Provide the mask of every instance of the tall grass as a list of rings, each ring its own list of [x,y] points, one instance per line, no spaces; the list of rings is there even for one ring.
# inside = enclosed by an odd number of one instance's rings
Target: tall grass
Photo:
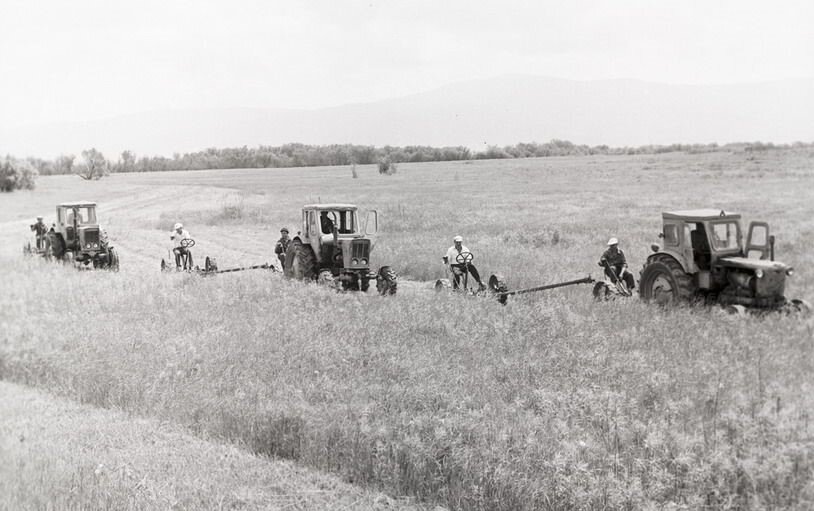
[[[237,443],[259,453],[289,458],[398,495],[413,495],[457,509],[668,508],[806,508],[814,506],[814,443],[809,413],[812,408],[812,319],[779,316],[737,318],[707,309],[657,309],[633,300],[596,304],[584,286],[516,299],[503,308],[494,302],[421,292],[416,286],[389,300],[361,294],[341,294],[259,273],[230,274],[204,279],[189,275],[78,272],[11,258],[3,260],[7,293],[0,298],[0,377],[47,388],[86,402],[164,419]],[[693,207],[722,207],[769,219],[778,237],[778,256],[799,269],[787,287],[790,295],[812,299],[813,282],[809,249],[812,175],[805,162],[766,155],[761,178],[744,168],[743,156],[717,154],[622,158],[554,158],[538,161],[485,162],[469,165],[402,165],[399,174],[375,180],[375,168],[360,168],[361,181],[319,169],[291,175],[247,173],[234,186],[266,191],[268,200],[242,205],[241,218],[217,218],[212,225],[222,231],[256,229],[256,213],[275,226],[297,220],[302,202],[341,200],[379,209],[384,224],[373,255],[378,264],[393,264],[405,278],[424,281],[444,275],[440,257],[455,234],[462,234],[483,274],[501,270],[515,287],[552,282],[599,270],[595,262],[609,236],[619,236],[635,272],[660,228],[660,211]],[[268,243],[245,236],[247,247],[260,253]],[[214,183],[222,176],[200,173]]]
[[[5,332],[1,377],[54,390],[84,402],[164,419],[243,445],[255,452],[288,458],[393,492],[436,500],[456,509],[527,509],[575,507],[640,508],[669,502],[686,507],[804,507],[814,502],[811,426],[812,323],[782,316],[741,320],[714,311],[654,310],[634,301],[595,306],[585,292],[566,291],[563,296],[517,301],[504,308],[490,301],[417,294],[388,300],[366,295],[342,295],[268,276],[261,280],[246,274],[208,280],[180,274],[166,279],[84,272],[53,278],[61,269],[8,261],[13,292],[2,304],[18,318]],[[66,291],[81,284],[82,294]]]

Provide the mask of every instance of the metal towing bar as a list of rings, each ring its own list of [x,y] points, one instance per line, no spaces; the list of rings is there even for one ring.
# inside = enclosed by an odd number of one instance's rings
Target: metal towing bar
[[[241,267],[218,270],[216,260],[206,257],[205,261],[205,265],[203,269],[198,268],[196,272],[204,276],[224,273],[235,272],[258,269],[268,269],[274,272],[280,272],[274,265],[267,263],[256,265]]]
[[[542,291],[562,287],[580,284],[590,284],[596,282],[590,275],[585,278],[564,282],[539,286],[511,291],[505,290],[505,285],[499,277],[493,275],[490,279],[490,286],[501,304],[506,304],[508,296],[524,294]]]

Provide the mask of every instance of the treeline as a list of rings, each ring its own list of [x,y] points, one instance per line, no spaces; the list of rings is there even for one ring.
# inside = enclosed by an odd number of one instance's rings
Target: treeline
[[[758,142],[727,144],[681,144],[620,147],[578,145],[566,140],[554,140],[544,143],[521,143],[511,146],[491,146],[480,152],[475,152],[464,146],[445,147],[415,146],[397,147],[389,146],[379,147],[347,144],[337,145],[311,145],[294,143],[277,146],[242,147],[221,149],[211,148],[201,151],[183,154],[175,153],[173,157],[155,156],[138,156],[131,151],[123,151],[116,161],[106,159],[100,152],[93,149],[84,152],[79,161],[74,155],[62,155],[53,160],[30,158],[25,160],[41,175],[66,174],[77,173],[87,178],[87,153],[91,152],[98,173],[92,178],[112,172],[147,172],[185,170],[252,168],[284,168],[293,167],[377,164],[385,160],[394,163],[452,161],[463,160],[595,155],[621,155],[654,154],[673,152],[701,153],[722,151],[737,152],[765,151],[770,149],[813,148],[813,143],[776,144]]]

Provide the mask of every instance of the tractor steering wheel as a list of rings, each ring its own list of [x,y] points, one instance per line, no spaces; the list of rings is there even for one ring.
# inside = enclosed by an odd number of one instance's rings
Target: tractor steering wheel
[[[180,246],[185,249],[190,248],[195,246],[195,240],[190,238],[187,238],[180,240]]]
[[[456,257],[456,263],[459,264],[468,264],[472,261],[474,256],[471,252],[460,252]]]

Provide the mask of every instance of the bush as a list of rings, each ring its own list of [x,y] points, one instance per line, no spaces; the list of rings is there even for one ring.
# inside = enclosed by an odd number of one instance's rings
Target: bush
[[[396,173],[397,169],[395,162],[393,162],[389,156],[379,160],[378,164],[379,174],[391,175]]]
[[[0,162],[0,191],[5,192],[10,192],[19,189],[26,189],[30,190],[35,188],[35,183],[38,172],[30,163],[22,160],[16,160],[9,157],[5,157]]]

